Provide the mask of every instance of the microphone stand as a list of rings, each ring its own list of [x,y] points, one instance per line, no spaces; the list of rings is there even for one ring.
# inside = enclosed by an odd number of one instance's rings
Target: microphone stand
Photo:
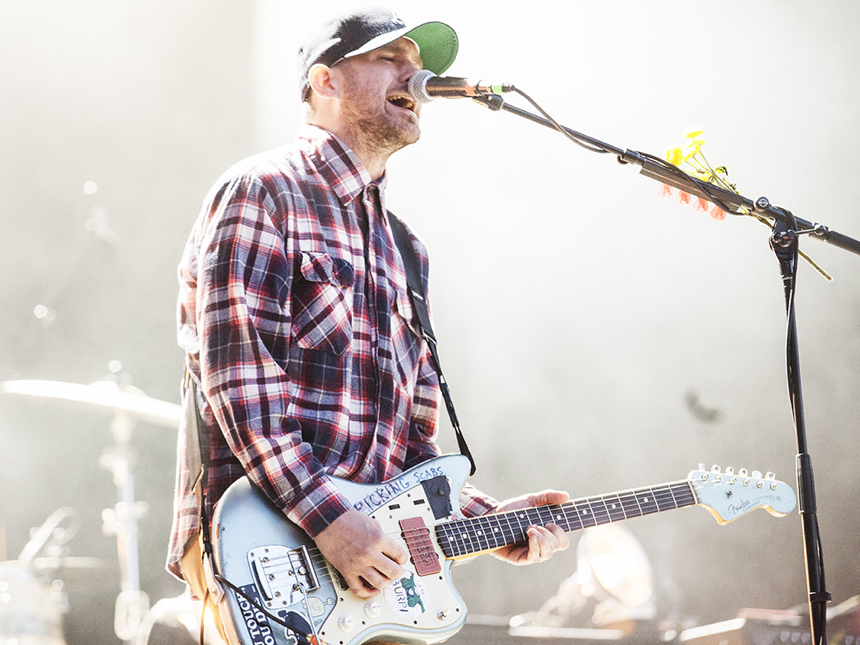
[[[537,106],[544,118],[508,104],[496,93],[472,99],[494,111],[503,110],[561,132],[579,145],[593,152],[615,155],[620,164],[641,166],[640,174],[714,203],[728,213],[738,213],[743,209],[774,221],[770,244],[780,265],[786,301],[787,328],[786,355],[788,385],[798,449],[796,460],[799,507],[805,551],[806,574],[812,645],[823,645],[826,641],[826,604],[831,598],[825,587],[823,553],[819,531],[811,457],[807,451],[806,432],[803,407],[794,301],[799,250],[798,237],[807,235],[860,256],[860,241],[837,232],[821,224],[806,221],[781,208],[773,206],[766,197],[751,200],[738,194],[698,179],[658,157],[645,153],[618,148],[560,125],[542,110],[524,92],[511,88]]]

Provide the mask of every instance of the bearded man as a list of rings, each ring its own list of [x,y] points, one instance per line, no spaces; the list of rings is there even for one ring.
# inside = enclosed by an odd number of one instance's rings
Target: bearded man
[[[354,508],[339,491],[332,477],[363,483],[381,483],[441,453],[436,443],[439,380],[407,294],[406,273],[385,204],[386,162],[394,152],[419,140],[421,107],[407,93],[408,81],[421,68],[442,75],[454,61],[459,43],[455,32],[444,23],[429,22],[410,29],[392,12],[380,9],[351,13],[328,22],[299,49],[300,84],[307,122],[290,145],[248,159],[231,168],[213,187],[191,232],[179,270],[178,338],[186,354],[187,389],[183,404],[196,411],[205,467],[200,501],[194,496],[187,423],[180,430],[175,511],[167,569],[188,583],[197,598],[208,594],[200,535],[206,536],[214,506],[231,483],[246,475],[288,518],[306,532],[356,595],[369,599],[400,576],[410,556],[402,543],[383,533],[376,521]],[[560,527],[529,527],[527,542],[497,550],[496,556],[519,565],[544,560],[569,544]],[[546,491],[501,503],[467,485],[459,498],[465,516],[567,501],[565,492]],[[427,251],[411,231],[409,235],[426,290]]]

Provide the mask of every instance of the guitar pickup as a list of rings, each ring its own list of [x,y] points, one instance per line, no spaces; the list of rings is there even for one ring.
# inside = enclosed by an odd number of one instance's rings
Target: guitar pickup
[[[417,574],[423,576],[439,573],[442,569],[439,557],[434,548],[429,529],[427,529],[421,516],[400,520],[400,525]]]

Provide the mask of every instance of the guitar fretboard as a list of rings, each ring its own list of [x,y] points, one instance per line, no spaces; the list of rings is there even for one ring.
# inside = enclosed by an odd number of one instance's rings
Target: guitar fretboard
[[[543,526],[550,523],[558,525],[567,533],[585,528],[693,505],[698,503],[689,481],[681,481],[653,487],[643,488],[596,497],[574,500],[558,505],[549,505],[442,523],[435,528],[439,546],[448,559],[473,555],[526,541],[526,528],[534,525]]]

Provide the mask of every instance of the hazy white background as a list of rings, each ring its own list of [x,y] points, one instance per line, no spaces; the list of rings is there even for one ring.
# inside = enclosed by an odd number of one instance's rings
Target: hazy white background
[[[784,307],[781,283],[764,226],[743,218],[719,222],[657,195],[658,185],[610,158],[586,152],[546,128],[464,101],[438,100],[424,108],[421,142],[391,158],[388,205],[417,228],[431,249],[432,297],[443,362],[479,471],[473,483],[500,497],[553,486],[583,496],[682,478],[700,462],[772,471],[794,486],[795,445],[784,376]],[[122,361],[124,376],[154,398],[177,402],[181,355],[174,342],[175,265],[204,195],[221,171],[243,156],[291,140],[299,121],[294,52],[304,29],[321,15],[353,3],[87,0],[3,4],[0,25],[0,218],[3,227],[0,380],[31,378],[87,383],[106,377],[108,360]],[[658,154],[681,141],[686,128],[703,128],[708,159],[725,166],[745,196],[764,195],[802,217],[858,238],[858,86],[860,5],[850,0],[695,3],[670,1],[442,2],[390,4],[410,22],[436,18],[452,24],[461,36],[460,56],[448,74],[515,82],[565,125],[618,146]],[[0,520],[5,526],[6,560],[16,557],[32,528],[63,504],[78,508],[84,526],[70,546],[74,555],[104,558],[103,572],[68,572],[70,642],[110,642],[113,604],[119,585],[113,539],[101,535],[101,509],[116,503],[110,475],[97,464],[109,439],[109,415],[99,410],[8,396],[0,398]],[[830,284],[802,264],[797,302],[809,443],[815,470],[828,587],[837,603],[859,593],[856,455],[860,446],[860,257],[807,239],[802,246],[836,278]],[[799,515],[778,519],[759,511],[722,528],[698,508],[628,522],[650,557],[657,582],[659,617],[683,626],[731,619],[741,607],[786,609],[806,602]],[[138,495],[151,509],[141,524],[143,585],[154,601],[181,591],[161,568],[170,519],[174,431],[140,423],[136,432]],[[473,613],[508,616],[537,608],[575,568],[575,548],[545,565],[518,570],[486,557],[455,571],[455,580]],[[57,312],[49,324],[33,316],[38,303]],[[105,222],[115,237],[94,235],[91,221]],[[454,449],[448,422],[442,422],[442,442]],[[715,423],[701,416],[702,409],[719,412]]]

